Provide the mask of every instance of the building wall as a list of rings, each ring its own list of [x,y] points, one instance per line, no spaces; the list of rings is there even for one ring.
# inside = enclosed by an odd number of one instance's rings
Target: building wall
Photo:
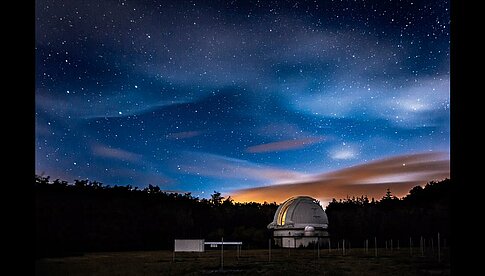
[[[204,252],[204,240],[202,239],[175,239],[174,244],[174,252]]]
[[[287,248],[294,248],[295,246],[295,239],[293,238],[282,238],[282,247]]]
[[[285,236],[293,237],[297,237],[308,236],[309,234],[308,232],[305,236],[305,231],[302,229],[279,229],[273,231],[273,236],[276,237],[287,237]],[[310,234],[310,236],[328,237],[328,231],[324,230],[316,229],[315,231]]]
[[[325,248],[328,247],[329,242],[329,238],[323,237],[275,237],[274,240],[276,245],[285,248],[292,248],[307,247],[312,246],[315,244],[319,243],[321,248]]]
[[[286,229],[280,229],[273,232],[274,239],[275,245],[285,248],[292,248],[305,247],[309,246],[314,243],[315,245],[317,242],[322,246],[328,246],[329,239],[328,238],[328,232],[324,230],[315,230],[311,236],[305,234],[304,230]]]

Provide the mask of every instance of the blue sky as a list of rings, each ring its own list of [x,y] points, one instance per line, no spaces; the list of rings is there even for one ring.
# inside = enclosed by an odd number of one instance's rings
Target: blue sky
[[[66,180],[83,179],[97,180],[107,185],[158,186],[165,190],[181,191],[204,197],[216,190],[228,195],[242,189],[305,181],[315,176],[387,158],[437,152],[449,156],[450,128],[449,1],[82,1],[43,1],[36,1],[36,33],[35,37],[36,71],[36,173]]]

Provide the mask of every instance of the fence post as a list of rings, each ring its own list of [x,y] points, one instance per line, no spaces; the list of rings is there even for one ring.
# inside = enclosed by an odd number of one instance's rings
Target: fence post
[[[438,231],[438,262],[442,261],[441,260],[440,251],[440,234]]]
[[[412,239],[410,236],[409,241],[410,254],[412,257]]]
[[[427,238],[423,237],[424,246],[424,250],[425,254],[427,250],[426,247],[426,239]]]
[[[378,254],[377,243],[377,239],[375,236],[375,256],[376,258]]]
[[[420,240],[421,254],[422,258],[424,255],[424,247],[423,242],[423,238],[421,235]]]
[[[224,258],[223,254],[224,256],[223,245],[223,237],[221,237],[221,270],[223,270],[223,266]]]
[[[269,244],[268,242],[269,246],[269,262],[271,262],[271,239],[269,239]]]
[[[342,244],[343,255],[345,255],[345,239],[343,239],[343,246]]]

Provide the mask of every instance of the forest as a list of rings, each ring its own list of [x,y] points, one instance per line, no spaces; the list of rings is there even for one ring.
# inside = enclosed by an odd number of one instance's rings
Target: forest
[[[365,196],[357,198],[353,197],[338,201],[334,198],[325,209],[329,220],[329,232],[333,239],[347,239],[357,244],[365,239],[370,239],[376,237],[381,240],[397,239],[407,241],[410,237],[416,241],[422,236],[427,238],[434,237],[438,233],[451,244],[451,197],[453,189],[450,178],[437,182],[429,182],[424,187],[418,186],[413,187],[406,196],[400,199],[392,195],[388,188],[381,200],[369,199]]]
[[[213,241],[222,239],[243,242],[245,249],[266,248],[272,233],[265,227],[272,221],[278,203],[235,203],[230,196],[225,198],[215,191],[209,199],[195,197],[188,193],[170,193],[162,191],[159,187],[150,185],[142,190],[131,186],[108,186],[96,181],[76,180],[72,184],[58,179],[50,182],[50,177],[36,175],[34,184],[35,204],[35,225],[36,257],[67,256],[99,251],[154,250],[171,250],[175,238],[197,238]],[[422,235],[433,235],[438,232],[445,238],[451,237],[451,217],[450,210],[452,186],[450,178],[437,182],[430,182],[423,187],[419,186],[412,188],[404,198],[395,198],[390,190],[384,191],[381,200],[369,199],[365,196],[334,200],[324,207],[329,220],[329,232],[332,238],[339,239],[343,238],[357,241],[376,236],[380,238],[401,238],[418,237]]]

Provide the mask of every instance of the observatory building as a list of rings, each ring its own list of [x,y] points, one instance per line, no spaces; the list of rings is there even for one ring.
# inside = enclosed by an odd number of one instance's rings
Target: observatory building
[[[267,227],[273,231],[274,240],[276,245],[287,248],[305,247],[313,243],[318,243],[322,245],[328,243],[328,218],[322,207],[315,198],[307,196],[299,196],[289,198],[279,206],[274,216],[274,220]]]

